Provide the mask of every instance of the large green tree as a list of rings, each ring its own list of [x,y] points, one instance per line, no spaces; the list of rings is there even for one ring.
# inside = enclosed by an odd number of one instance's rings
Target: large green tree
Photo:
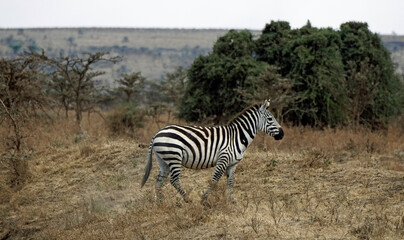
[[[330,29],[321,29],[313,28],[309,21],[303,28],[296,30],[291,30],[288,23],[284,22],[273,22],[265,27],[261,36],[257,41],[257,50],[258,58],[269,63],[275,65],[280,69],[280,73],[292,82],[293,86],[293,90],[296,95],[286,110],[285,119],[300,124],[318,126],[329,125],[334,126],[343,122],[345,118],[344,110],[346,102],[346,97],[344,81],[344,70],[340,53],[341,42],[338,33]]]
[[[280,21],[273,21],[266,26],[257,40],[253,40],[251,33],[247,31],[230,31],[224,36],[219,38],[213,48],[213,52],[207,56],[199,56],[192,65],[189,71],[189,78],[180,108],[180,116],[190,121],[199,121],[209,117],[219,120],[240,110],[247,102],[264,92],[286,94],[288,97],[266,96],[278,99],[278,116],[282,116],[284,120],[298,124],[320,127],[330,126],[332,127],[347,124],[364,124],[377,128],[384,125],[403,108],[403,84],[395,73],[395,69],[389,54],[377,34],[370,32],[366,23],[349,22],[341,25],[341,29],[337,31],[330,28],[320,29],[311,26],[310,21],[300,29],[291,29],[288,22]]]
[[[255,41],[256,45],[256,51],[258,60],[266,62],[272,65],[278,66],[280,71],[282,75],[286,75],[288,70],[283,67],[284,64],[283,59],[284,61],[283,53],[285,49],[286,44],[291,40],[296,31],[292,31],[292,30],[288,22],[284,21],[271,21],[271,23],[266,25],[262,32],[261,36]]]
[[[288,116],[289,120],[293,120],[296,123],[309,124],[315,126],[321,126],[326,125],[335,126],[341,123],[345,120],[346,89],[344,83],[344,72],[341,55],[339,50],[340,44],[339,34],[330,29],[317,29],[310,26],[305,26],[295,38],[287,44],[287,48],[284,52],[284,66],[290,68],[287,77],[295,81],[294,89],[299,95],[299,101],[294,101],[290,107],[294,109]]]
[[[394,71],[394,66],[390,57],[389,53],[383,45],[378,35],[370,32],[366,23],[350,22],[342,24],[340,30],[313,28],[309,22],[301,28],[292,30],[287,22],[273,22],[267,24],[260,37],[256,42],[256,50],[258,59],[277,66],[282,76],[292,81],[295,97],[284,114],[286,119],[297,124],[317,126],[335,126],[343,124],[366,124],[373,127],[379,127],[388,122],[391,117],[396,116],[403,104],[402,90],[402,84]]]
[[[218,39],[213,48],[213,52],[207,56],[199,56],[193,63],[189,70],[187,86],[184,95],[182,99],[179,113],[182,118],[189,121],[200,121],[209,118],[213,118],[215,122],[221,122],[227,119],[231,115],[241,110],[245,104],[243,97],[238,91],[239,88],[245,89],[251,87],[249,79],[260,74],[266,67],[265,63],[256,61],[253,57],[254,41],[251,33],[247,30],[239,31],[232,30]]]
[[[379,36],[369,30],[367,23],[353,22],[348,22],[341,25],[340,30],[340,34],[342,43],[341,48],[341,53],[347,77],[346,78],[350,107],[348,111],[350,118],[350,122],[354,124],[365,124],[374,127],[384,126],[392,117],[396,116],[398,112],[403,105],[403,98],[401,94],[403,90],[402,84],[399,78],[395,73],[395,68],[388,51],[383,45]]]

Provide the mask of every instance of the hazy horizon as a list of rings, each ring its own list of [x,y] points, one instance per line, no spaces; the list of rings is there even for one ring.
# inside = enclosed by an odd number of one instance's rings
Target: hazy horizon
[[[0,0],[0,29],[12,29],[29,28],[33,29],[50,28],[126,28],[149,29],[238,29],[261,30],[272,20],[276,21],[280,20],[289,22],[292,28],[300,28],[310,21],[313,27],[339,29],[341,24],[350,21],[364,22],[368,23],[370,31],[382,34],[393,34],[404,35],[404,15],[402,11],[404,7],[404,1],[396,0],[387,0],[382,2],[374,0],[358,0],[354,1],[346,0],[335,1],[327,0],[312,0],[302,1],[286,0],[282,1],[266,0],[252,0],[248,1],[234,0],[204,0],[187,1],[183,0],[173,0],[169,1],[159,0],[140,1],[120,0],[109,1],[101,0],[96,2],[88,0],[39,0],[33,1],[15,0],[11,1],[5,0]]]

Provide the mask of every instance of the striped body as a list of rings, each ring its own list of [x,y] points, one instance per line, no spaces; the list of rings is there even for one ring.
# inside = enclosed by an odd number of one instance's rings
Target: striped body
[[[267,109],[269,102],[262,105],[255,105],[245,110],[236,118],[227,125],[223,126],[207,127],[192,126],[170,125],[160,130],[153,138],[149,148],[149,161],[146,167],[146,173],[141,186],[143,186],[149,175],[151,167],[151,156],[154,151],[160,167],[160,173],[156,181],[156,188],[157,196],[161,199],[160,189],[163,182],[170,172],[171,175],[171,182],[186,201],[186,196],[179,183],[180,173],[182,166],[193,169],[201,169],[215,167],[212,183],[216,183],[225,171],[227,173],[230,195],[233,184],[233,177],[236,164],[242,160],[245,150],[253,140],[259,130],[265,131],[276,139],[283,137],[283,132],[279,125]]]
[[[172,125],[166,127],[159,131],[155,137],[153,146],[154,152],[159,155],[169,164],[178,164],[178,157],[182,158],[181,164],[187,168],[196,169],[202,169],[216,166],[218,160],[221,155],[226,153],[230,154],[229,158],[236,160],[241,160],[246,147],[239,141],[230,141],[232,140],[245,137],[242,133],[229,126],[211,127],[183,126]]]

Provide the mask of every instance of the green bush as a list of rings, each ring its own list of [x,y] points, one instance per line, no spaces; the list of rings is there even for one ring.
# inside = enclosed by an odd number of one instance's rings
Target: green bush
[[[107,119],[109,128],[112,133],[116,135],[125,134],[132,136],[134,135],[137,129],[142,128],[145,120],[145,110],[139,108],[133,104],[125,104],[118,107],[113,114],[109,115]]]

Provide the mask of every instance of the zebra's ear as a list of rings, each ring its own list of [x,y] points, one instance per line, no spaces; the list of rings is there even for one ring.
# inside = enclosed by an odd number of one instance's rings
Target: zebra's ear
[[[266,111],[264,110],[268,108],[270,104],[270,100],[265,100],[265,101],[262,105],[260,109],[262,112],[264,111]]]

